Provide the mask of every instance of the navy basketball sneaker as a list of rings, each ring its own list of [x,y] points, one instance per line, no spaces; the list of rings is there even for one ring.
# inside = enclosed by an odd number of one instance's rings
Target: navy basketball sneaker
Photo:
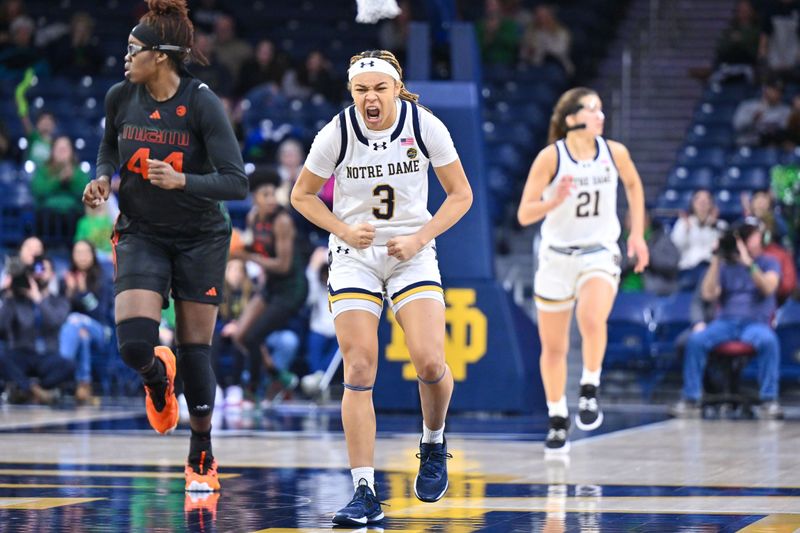
[[[603,414],[599,406],[597,399],[597,387],[590,384],[585,384],[580,387],[579,408],[578,414],[575,417],[575,421],[578,428],[585,431],[590,431],[599,427],[603,421]]]
[[[419,471],[415,480],[414,491],[417,498],[424,502],[435,502],[442,498],[448,488],[447,459],[453,457],[447,451],[446,439],[441,443],[420,443],[420,451],[416,456],[420,461]]]
[[[358,526],[381,521],[384,517],[381,506],[376,494],[369,488],[366,480],[362,478],[359,482],[352,499],[345,507],[337,511],[332,520],[334,524],[341,525]]]
[[[569,428],[569,419],[561,416],[553,416],[549,418],[549,429],[545,443],[545,455],[554,454],[568,453],[571,445],[567,439]]]

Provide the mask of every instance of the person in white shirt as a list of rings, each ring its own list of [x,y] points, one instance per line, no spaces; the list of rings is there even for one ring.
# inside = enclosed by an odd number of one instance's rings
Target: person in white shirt
[[[690,270],[702,264],[709,264],[719,236],[719,231],[717,227],[718,210],[709,191],[701,189],[693,192],[689,213],[681,212],[679,219],[675,222],[670,237],[680,253],[679,269],[683,271]]]
[[[627,148],[620,143],[602,138],[604,119],[601,100],[593,89],[578,87],[564,93],[555,106],[550,122],[549,145],[540,151],[531,167],[517,213],[520,224],[526,226],[544,219],[541,229],[541,242],[534,288],[542,350],[540,366],[548,407],[550,427],[545,444],[545,453],[565,453],[570,449],[567,437],[569,426],[568,410],[564,394],[571,313],[577,299],[576,316],[582,340],[583,372],[580,382],[579,412],[575,419],[579,429],[590,430],[599,427],[603,419],[597,400],[601,369],[607,343],[607,321],[619,283],[621,257],[617,243],[620,235],[620,225],[617,213],[617,185],[620,180],[625,188],[631,219],[631,230],[627,242],[628,257],[635,258],[634,272],[642,272],[649,262],[649,252],[644,238],[645,214],[643,185]]]
[[[331,233],[329,243],[330,261],[329,294],[336,331],[344,362],[345,388],[342,404],[342,416],[355,492],[353,499],[332,518],[335,524],[359,526],[380,521],[384,517],[374,487],[375,414],[371,396],[378,363],[378,327],[385,294],[404,333],[411,360],[417,371],[423,418],[423,434],[420,444],[420,468],[415,483],[415,496],[424,501],[437,501],[447,490],[445,418],[453,388],[453,377],[444,359],[445,310],[434,239],[457,222],[470,209],[472,191],[447,128],[429,110],[417,104],[418,96],[408,92],[402,81],[402,69],[391,51],[365,51],[351,58],[348,75],[353,102],[318,133],[291,196],[292,205],[311,222]],[[427,210],[428,166],[432,166],[447,196],[433,217]],[[335,181],[333,211],[329,210],[316,195],[333,173]]]

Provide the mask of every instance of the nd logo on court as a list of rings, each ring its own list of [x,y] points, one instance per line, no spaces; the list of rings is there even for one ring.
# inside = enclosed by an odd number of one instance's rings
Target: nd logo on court
[[[446,328],[445,343],[445,352],[446,360],[451,369],[455,381],[466,381],[468,365],[476,363],[485,356],[487,348],[487,317],[476,305],[476,290],[468,288],[445,289],[444,296],[447,307],[445,313]],[[391,326],[391,341],[386,347],[385,353],[387,361],[398,362],[408,361],[402,367],[402,377],[406,380],[416,380],[417,375],[405,344],[404,333],[390,311],[386,316]]]

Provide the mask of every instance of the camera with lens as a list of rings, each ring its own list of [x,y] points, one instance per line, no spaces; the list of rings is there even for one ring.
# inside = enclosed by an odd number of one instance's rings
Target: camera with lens
[[[726,227],[720,235],[718,242],[717,255],[724,261],[730,263],[734,263],[738,261],[739,255],[738,247],[737,246],[738,228],[732,227]]]

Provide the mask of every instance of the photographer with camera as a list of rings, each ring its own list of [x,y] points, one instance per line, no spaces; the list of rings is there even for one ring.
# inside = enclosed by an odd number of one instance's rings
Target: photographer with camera
[[[743,223],[723,233],[701,285],[702,300],[718,303],[717,317],[704,328],[694,332],[689,338],[686,346],[683,370],[683,400],[673,407],[672,415],[685,417],[699,416],[703,380],[708,354],[717,346],[725,342],[736,340],[750,344],[755,348],[758,367],[759,396],[762,403],[759,414],[763,418],[781,418],[782,411],[778,401],[779,365],[779,341],[770,324],[776,309],[775,293],[780,281],[780,266],[776,260],[762,253],[763,232],[757,219],[749,216]]]
[[[70,304],[66,299],[49,293],[48,286],[54,275],[52,262],[38,255],[29,266],[17,257],[8,261],[7,272],[11,280],[10,287],[3,296],[0,311],[0,331],[7,342],[7,354],[4,373],[8,378],[12,388],[10,396],[13,401],[21,402],[32,400],[38,403],[51,403],[55,396],[48,390],[72,379],[75,365],[59,356],[59,330],[69,314]],[[38,384],[31,381],[30,377],[38,377]]]

